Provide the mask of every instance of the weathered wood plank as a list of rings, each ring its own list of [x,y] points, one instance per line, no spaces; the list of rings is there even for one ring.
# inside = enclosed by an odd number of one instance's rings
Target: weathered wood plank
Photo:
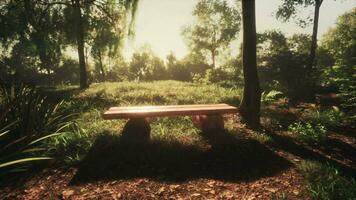
[[[201,104],[199,105],[184,105],[162,106],[145,106],[123,107],[113,107],[104,113],[103,118],[106,119],[120,119],[135,118],[154,117],[177,116],[207,115],[222,114],[236,113],[238,108],[225,104]]]
[[[156,105],[150,106],[135,106],[117,107],[110,107],[109,110],[126,110],[139,109],[146,108],[144,109],[153,108],[157,108],[166,109],[176,108],[178,109],[184,107],[184,108],[195,107],[218,107],[230,106],[227,104],[197,104],[193,105],[172,105],[154,106]]]

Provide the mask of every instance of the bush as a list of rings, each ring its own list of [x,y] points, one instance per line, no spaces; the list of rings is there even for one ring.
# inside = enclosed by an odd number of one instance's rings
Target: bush
[[[270,90],[272,91],[266,92],[267,91],[262,92],[261,96],[261,100],[263,103],[267,103],[277,100],[277,98],[283,94],[282,92],[274,90]]]
[[[64,114],[63,106],[62,102],[55,104],[49,102],[44,96],[39,93],[37,89],[26,86],[13,86],[7,87],[1,84],[0,95],[0,161],[1,175],[15,171],[21,171],[25,170],[31,165],[33,161],[51,159],[47,154],[47,148],[43,145],[43,141],[49,138],[63,134],[64,129],[70,125],[70,124],[67,120],[69,116]]]
[[[294,123],[289,126],[289,130],[297,134],[297,138],[301,140],[302,141],[309,143],[317,143],[327,138],[327,133],[326,129],[323,125],[319,124],[314,125],[310,123],[307,123],[298,122]]]
[[[303,176],[306,180],[307,185],[307,189],[310,191],[312,199],[324,200],[343,199],[355,199],[356,195],[356,183],[354,179],[348,179],[340,175],[337,169],[331,166],[321,164],[321,163],[313,161],[304,161],[298,165],[298,169]]]
[[[79,64],[77,60],[71,59],[65,59],[64,58],[63,63],[60,67],[55,69],[53,75],[54,73],[54,81],[57,83],[66,83],[77,84],[79,81],[79,76],[80,78],[79,71]]]
[[[334,87],[338,89],[339,90],[338,94],[341,98],[341,107],[347,116],[351,118],[352,119],[356,119],[356,89],[355,91],[356,85],[356,76],[354,72],[356,69],[356,65],[354,66],[346,66],[343,65],[339,66],[334,66],[326,70],[325,71],[323,75],[324,79],[322,83],[330,87]]]
[[[48,148],[47,150],[49,154],[56,158],[58,162],[63,162],[67,164],[72,164],[80,161],[87,152],[92,145],[94,140],[97,135],[95,137],[91,135],[85,129],[81,128],[76,125],[73,125],[69,133],[60,135],[56,137],[51,138],[47,140],[45,144]]]
[[[322,111],[317,111],[312,114],[312,120],[314,123],[318,123],[324,126],[329,129],[332,128],[339,127],[342,122],[343,114],[340,110],[335,107],[335,108]]]

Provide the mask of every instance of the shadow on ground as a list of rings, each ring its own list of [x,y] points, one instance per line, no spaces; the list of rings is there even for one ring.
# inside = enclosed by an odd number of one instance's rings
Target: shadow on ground
[[[257,179],[261,177],[272,176],[288,168],[292,165],[289,161],[279,156],[259,142],[251,139],[238,139],[232,134],[226,131],[215,131],[203,136],[209,145],[205,147],[194,145],[186,145],[181,143],[161,140],[152,140],[148,142],[140,141],[127,141],[122,138],[108,134],[98,138],[94,144],[86,157],[80,165],[76,174],[72,179],[71,184],[76,184],[87,182],[102,180],[108,180],[127,179],[141,177],[146,177],[161,181],[184,181],[197,178],[209,178],[227,181],[248,181]]]
[[[276,134],[275,132],[267,130],[267,135],[271,136],[273,142],[269,143],[268,145],[275,149],[282,150],[292,154],[306,160],[315,160],[325,164],[334,166],[339,170],[345,175],[351,177],[356,177],[355,158],[356,149],[350,145],[341,141],[342,140],[328,138],[329,139],[319,144],[315,145],[308,145],[297,142],[292,138],[287,136]],[[348,159],[349,163],[345,162]]]

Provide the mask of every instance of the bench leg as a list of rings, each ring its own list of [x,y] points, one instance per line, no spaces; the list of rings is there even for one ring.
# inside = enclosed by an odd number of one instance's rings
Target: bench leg
[[[122,133],[122,137],[123,139],[127,139],[131,141],[137,141],[148,142],[150,139],[150,134],[151,128],[148,121],[144,118],[131,118],[133,119],[129,119],[129,120],[125,125]]]
[[[224,121],[222,116],[220,115],[198,115],[192,117],[193,123],[194,123],[196,127],[200,128],[203,132],[208,132],[212,130],[216,130],[216,129],[220,130],[224,129]]]

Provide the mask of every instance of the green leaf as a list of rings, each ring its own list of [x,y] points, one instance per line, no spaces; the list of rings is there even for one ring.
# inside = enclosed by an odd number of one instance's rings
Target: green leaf
[[[60,135],[66,132],[61,132],[59,133],[55,133],[48,135],[45,136],[35,140],[28,144],[29,145],[31,145],[43,140],[48,138]]]
[[[9,131],[10,130],[6,131],[2,132],[4,133],[0,133],[0,137],[8,133]]]
[[[31,158],[20,159],[8,162],[7,162],[0,164],[0,168],[6,167],[12,165],[28,162],[36,161],[41,160],[49,160],[53,158],[50,157],[29,157]]]
[[[42,151],[46,150],[46,148],[32,148],[30,149],[26,149],[21,152],[23,153],[27,153],[31,152]]]

